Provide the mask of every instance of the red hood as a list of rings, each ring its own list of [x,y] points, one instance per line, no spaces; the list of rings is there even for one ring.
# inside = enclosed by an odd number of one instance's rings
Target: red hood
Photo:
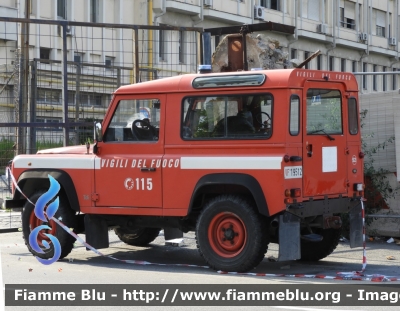
[[[85,145],[79,145],[77,146],[72,146],[56,148],[41,150],[36,153],[38,154],[87,154],[87,149]],[[89,151],[89,153],[92,153],[93,147],[93,145],[91,145]]]

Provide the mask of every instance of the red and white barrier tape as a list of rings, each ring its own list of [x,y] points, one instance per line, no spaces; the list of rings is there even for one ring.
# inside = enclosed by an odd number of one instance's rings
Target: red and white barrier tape
[[[95,253],[100,256],[107,257],[117,261],[133,264],[142,265],[146,265],[169,266],[178,266],[191,267],[210,268],[207,266],[194,265],[186,264],[171,264],[153,263],[145,261],[135,260],[124,260],[118,259],[112,256],[108,256],[102,253],[98,250],[90,245],[70,229],[70,228],[54,217],[50,218],[55,222],[68,233],[76,239],[80,243],[87,248],[91,250]],[[11,172],[10,168],[7,167],[12,180],[16,188],[27,200],[30,203],[34,206],[37,205],[31,201],[23,192],[18,185],[15,178]]]
[[[262,277],[276,277],[299,278],[310,278],[321,279],[342,280],[366,281],[377,282],[387,282],[400,281],[400,277],[391,276],[387,276],[379,274],[364,274],[367,265],[366,250],[366,239],[365,216],[365,210],[363,201],[361,198],[363,229],[363,254],[362,267],[360,271],[346,272],[337,272],[335,276],[329,276],[321,274],[311,275],[313,274],[278,274],[256,273],[247,272],[247,273],[230,272],[218,271],[219,274],[242,275]],[[98,255],[112,259],[117,261],[131,264],[142,265],[171,266],[193,267],[202,268],[210,268],[207,266],[194,265],[186,264],[170,264],[154,263],[146,261],[136,260],[124,260],[118,259],[110,255],[107,256],[87,243],[85,241],[59,220],[54,217],[50,218],[55,222],[72,236],[80,243]],[[9,167],[7,167],[13,183],[18,191],[34,206],[36,205],[21,191]]]

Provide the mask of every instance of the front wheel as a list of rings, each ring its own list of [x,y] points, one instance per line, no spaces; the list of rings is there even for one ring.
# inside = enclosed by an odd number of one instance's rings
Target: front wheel
[[[23,238],[30,252],[34,255],[40,258],[45,259],[53,258],[54,254],[54,246],[49,238],[45,233],[50,234],[58,239],[61,247],[61,254],[59,259],[66,257],[72,250],[75,239],[67,232],[53,221],[45,222],[37,218],[34,212],[34,206],[27,200],[22,211],[22,226]],[[59,196],[60,200],[58,209],[54,216],[70,228],[76,228],[77,224],[75,213],[69,206],[66,196],[61,194]],[[46,225],[52,228],[49,230],[41,230],[37,237],[37,241],[44,253],[39,253],[33,250],[29,242],[29,236],[32,230],[41,225]],[[33,194],[29,199],[30,199],[34,204],[45,191],[40,191]],[[49,248],[45,248],[44,242],[49,243]]]
[[[266,222],[262,222],[260,217],[249,203],[240,197],[231,195],[223,195],[217,197],[209,202],[204,208],[197,222],[196,229],[196,238],[197,246],[202,257],[203,257],[212,269],[230,272],[245,272],[257,266],[263,259],[268,247],[267,231]]]

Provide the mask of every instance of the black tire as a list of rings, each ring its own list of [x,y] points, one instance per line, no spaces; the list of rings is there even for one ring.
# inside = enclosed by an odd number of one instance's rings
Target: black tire
[[[30,252],[34,255],[43,259],[51,259],[54,255],[54,245],[50,242],[50,249],[42,248],[44,252],[43,254],[37,252],[33,250],[29,242],[29,236],[32,230],[43,223],[34,215],[34,206],[27,201],[22,211],[22,226],[23,238]],[[68,228],[75,228],[77,224],[75,213],[70,207],[65,195],[59,193],[59,206],[57,211],[54,216],[65,224]],[[55,223],[51,224],[50,222],[49,226],[52,227],[51,234],[57,238],[61,247],[61,254],[59,260],[65,257],[72,251],[73,245],[76,239]],[[38,191],[28,198],[34,203],[38,200],[38,198],[46,191]],[[39,245],[41,241],[38,237]]]
[[[318,261],[330,255],[336,248],[339,242],[341,235],[341,229],[334,229],[324,229],[314,230],[314,233],[322,235],[323,239],[319,242],[313,242],[301,240],[301,257],[300,261]]]
[[[119,238],[120,240],[129,245],[135,246],[139,246],[141,247],[146,246],[155,240],[158,236],[161,229],[159,228],[141,228],[134,230],[128,232],[123,230],[120,228],[115,228],[114,230],[116,234]]]
[[[257,266],[263,259],[267,250],[268,246],[267,223],[263,219],[247,201],[240,197],[232,195],[222,195],[215,198],[206,204],[197,222],[196,229],[196,241],[200,254],[212,269],[230,272],[245,272],[250,270]]]

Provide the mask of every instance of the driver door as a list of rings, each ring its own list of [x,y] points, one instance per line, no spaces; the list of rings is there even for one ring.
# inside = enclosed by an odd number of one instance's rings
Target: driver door
[[[139,96],[116,96],[117,105],[112,115],[104,121],[108,125],[104,132],[103,141],[98,143],[99,151],[97,155],[100,165],[100,169],[95,170],[95,205],[100,207],[125,207],[148,208],[162,208],[161,164],[164,151],[163,146],[164,142],[163,133],[165,95]]]

